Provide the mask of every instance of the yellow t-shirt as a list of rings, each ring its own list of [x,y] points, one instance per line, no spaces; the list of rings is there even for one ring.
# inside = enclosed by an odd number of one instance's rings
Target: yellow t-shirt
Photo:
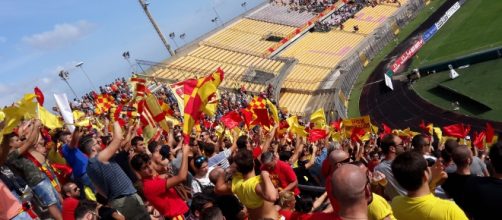
[[[378,194],[372,193],[373,198],[372,202],[368,205],[368,219],[371,220],[382,220],[386,218],[387,216],[392,220],[396,220],[396,219],[393,214],[392,209],[388,202],[382,197]]]
[[[397,219],[415,220],[420,220],[424,219],[433,220],[437,219],[438,220],[467,220],[465,213],[452,201],[440,199],[441,198],[435,197],[432,193],[425,196],[411,198],[406,196],[398,196],[394,198],[391,204],[394,215]]]
[[[262,206],[264,201],[260,196],[256,194],[256,186],[262,181],[260,176],[255,176],[246,180],[244,180],[241,173],[236,173],[232,179],[232,191],[246,207],[251,209],[258,208]]]

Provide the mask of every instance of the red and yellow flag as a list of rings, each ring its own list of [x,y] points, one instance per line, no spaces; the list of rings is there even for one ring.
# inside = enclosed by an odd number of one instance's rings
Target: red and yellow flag
[[[112,96],[107,94],[100,94],[102,95],[98,95],[95,100],[95,106],[96,104],[95,113],[98,114],[103,114],[109,111],[109,110],[114,104],[114,100]]]
[[[219,67],[217,71],[203,78],[197,79],[191,79],[184,81],[183,89],[184,93],[184,113],[183,132],[185,144],[189,142],[189,137],[195,124],[199,119],[201,113],[207,104],[216,94],[218,87],[222,81],[224,77],[224,72]]]

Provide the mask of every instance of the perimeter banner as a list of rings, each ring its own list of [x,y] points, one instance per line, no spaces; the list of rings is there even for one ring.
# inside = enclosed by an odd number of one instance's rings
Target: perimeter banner
[[[418,40],[407,50],[397,59],[391,67],[392,70],[395,74],[399,69],[400,67],[414,55],[418,52],[419,49],[423,46],[424,42],[423,38],[421,38]]]

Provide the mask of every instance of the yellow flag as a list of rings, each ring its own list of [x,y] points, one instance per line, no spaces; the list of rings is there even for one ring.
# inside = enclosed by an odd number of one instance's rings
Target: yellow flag
[[[437,137],[440,143],[442,140],[442,131],[440,127],[433,127],[433,131],[435,132]]]
[[[319,128],[321,129],[325,127],[326,125],[326,119],[325,115],[324,110],[325,109],[321,108],[317,110],[312,114],[311,114],[310,118],[310,122],[315,124],[315,128]]]
[[[303,137],[305,137],[307,136],[307,132],[305,131],[305,127],[300,125],[299,125],[297,116],[293,116],[287,119],[286,120],[289,126],[290,126],[289,130],[293,133]]]
[[[0,122],[3,122],[5,118],[5,113],[4,112],[0,110]]]
[[[266,99],[267,105],[272,114],[272,116],[274,120],[274,121],[277,125],[279,122],[279,118],[278,111],[275,105],[268,99]]]
[[[63,123],[62,122],[57,116],[53,114],[43,107],[39,105],[38,106],[38,118],[44,126],[52,130],[52,129],[61,128],[63,127]]]
[[[378,130],[378,126],[374,126],[373,124],[370,124],[371,131],[375,134],[378,134],[379,128]]]

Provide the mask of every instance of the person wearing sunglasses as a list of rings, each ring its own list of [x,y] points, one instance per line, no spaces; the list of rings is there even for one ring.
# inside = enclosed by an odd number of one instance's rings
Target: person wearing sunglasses
[[[62,194],[64,198],[62,208],[62,215],[63,219],[67,220],[75,220],[74,216],[75,210],[79,203],[80,193],[80,189],[76,184],[72,182],[68,182],[63,186],[62,190]]]
[[[402,149],[403,145],[402,144],[402,139],[397,136],[398,135],[388,134],[383,137],[380,142],[380,147],[385,158],[376,166],[374,170],[380,172],[384,174],[388,182],[385,186],[384,193],[388,198],[392,200],[395,196],[402,195],[406,195],[406,190],[401,187],[394,177],[391,169],[391,165],[394,159]]]
[[[205,191],[204,189],[213,187],[214,186],[211,182],[209,178],[209,173],[215,168],[213,167],[208,167],[208,161],[207,157],[203,156],[199,156],[194,159],[195,174],[192,183],[192,194]]]

